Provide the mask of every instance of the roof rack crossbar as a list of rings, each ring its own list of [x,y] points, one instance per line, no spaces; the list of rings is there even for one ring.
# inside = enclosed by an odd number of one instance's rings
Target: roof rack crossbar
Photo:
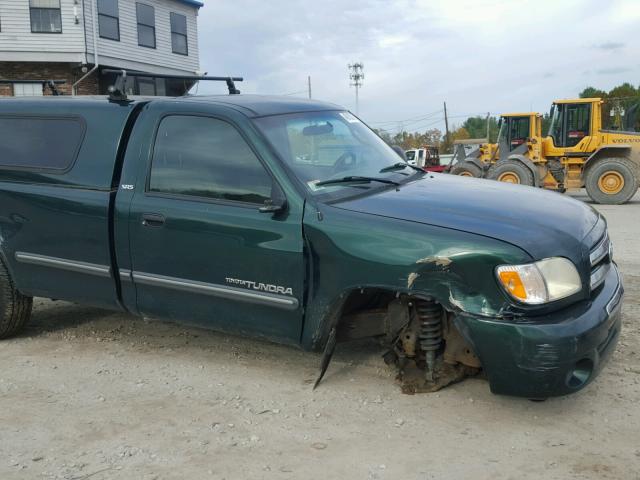
[[[159,74],[133,71],[124,69],[103,69],[101,73],[114,74],[118,75],[114,86],[110,87],[111,97],[115,94],[116,98],[113,99],[120,101],[126,100],[126,94],[124,90],[124,85],[127,75],[148,78],[164,78],[180,80],[203,81],[219,81],[226,82],[229,94],[240,94],[240,90],[237,89],[234,82],[238,82],[243,81],[243,77],[237,77],[207,76]]]

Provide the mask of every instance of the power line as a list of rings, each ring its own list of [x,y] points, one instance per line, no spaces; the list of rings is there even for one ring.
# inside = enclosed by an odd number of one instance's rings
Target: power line
[[[419,126],[415,125],[410,129],[416,131],[420,129],[424,129],[438,124],[444,122],[444,118],[440,118],[434,121],[432,120]],[[387,131],[392,131],[398,133],[405,131],[405,125],[400,122],[400,124],[397,128],[388,130],[384,127],[378,127],[379,129]]]
[[[421,116],[411,117],[406,119],[386,121],[370,122],[368,123],[379,125],[383,124],[406,123],[415,123],[432,117],[439,114],[443,114],[441,109]]]

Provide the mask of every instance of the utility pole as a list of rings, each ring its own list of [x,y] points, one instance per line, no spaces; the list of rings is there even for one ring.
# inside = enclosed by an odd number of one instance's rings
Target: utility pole
[[[308,98],[311,99],[312,97],[311,79],[311,76],[308,76]]]
[[[353,64],[349,64],[348,67],[350,71],[349,77],[352,83],[350,83],[351,86],[355,86],[356,106],[356,114],[359,115],[359,89],[362,85],[362,81],[364,78],[363,68],[365,68],[361,62],[358,62]]]
[[[487,112],[487,135],[486,133],[487,143],[491,142],[490,141],[490,112]]]
[[[450,138],[449,128],[447,112],[446,100],[444,103],[444,110],[445,130],[445,144],[447,144],[447,148]]]

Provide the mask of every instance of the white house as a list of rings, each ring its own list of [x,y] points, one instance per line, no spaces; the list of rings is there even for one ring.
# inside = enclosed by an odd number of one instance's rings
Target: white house
[[[104,94],[116,77],[103,71],[115,68],[147,73],[162,74],[162,78],[128,76],[126,93],[149,95],[182,95],[191,86],[191,82],[175,78],[163,78],[167,75],[184,76],[199,73],[197,22],[198,11],[203,5],[202,1],[194,0],[1,0],[0,5],[0,95],[39,95],[48,92],[41,82],[51,80],[60,82],[57,89],[66,94]]]

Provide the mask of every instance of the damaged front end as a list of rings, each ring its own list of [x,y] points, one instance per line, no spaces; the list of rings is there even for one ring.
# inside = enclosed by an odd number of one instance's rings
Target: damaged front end
[[[408,321],[395,338],[391,348],[384,358],[387,363],[397,365],[399,371],[397,378],[404,393],[433,392],[460,381],[466,377],[476,375],[480,372],[481,364],[471,347],[464,339],[453,323],[453,315],[446,312],[442,306],[432,298],[428,297],[424,299],[416,298],[407,298],[400,302],[402,306],[408,313]]]
[[[389,365],[394,365],[398,370],[397,379],[403,392],[409,394],[425,392],[434,392],[468,377],[477,375],[481,370],[481,363],[471,347],[454,325],[454,314],[446,311],[441,304],[431,297],[421,298],[402,294],[395,297],[384,306],[362,310],[343,316],[339,323],[331,330],[326,345],[321,367],[321,371],[314,388],[318,385],[327,369],[336,344],[367,337],[378,337],[387,349],[383,356],[385,362]],[[385,292],[374,293],[362,290],[359,295],[378,302],[385,301]]]

